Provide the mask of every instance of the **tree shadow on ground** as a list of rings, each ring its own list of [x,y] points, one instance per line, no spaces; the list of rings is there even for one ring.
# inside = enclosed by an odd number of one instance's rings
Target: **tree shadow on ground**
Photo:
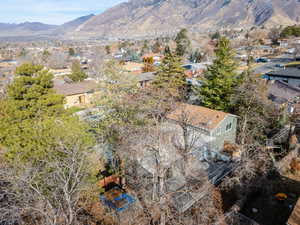
[[[300,182],[281,175],[277,173],[271,173],[268,177],[263,187],[259,188],[254,191],[249,195],[245,204],[241,211],[241,213],[248,217],[252,219],[261,225],[285,225],[287,222],[300,195]],[[274,196],[278,193],[284,193],[288,196],[286,200],[280,201]]]

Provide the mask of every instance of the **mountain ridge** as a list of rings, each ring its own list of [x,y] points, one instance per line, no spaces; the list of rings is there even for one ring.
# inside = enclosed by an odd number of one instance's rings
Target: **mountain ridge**
[[[83,16],[67,22],[61,25],[54,25],[46,24],[39,22],[34,22],[12,23],[0,23],[0,38],[19,38],[24,37],[25,40],[27,36],[31,38],[31,39],[36,36],[38,38],[44,37],[45,38],[49,37],[50,38],[54,36],[60,36],[60,37],[64,36],[67,32],[75,30],[75,29],[83,23],[95,16],[94,14],[88,14],[90,15]]]
[[[254,26],[261,26],[270,27],[280,25],[289,25],[298,24],[300,20],[300,0],[129,0],[131,1],[121,3],[97,15],[92,14],[75,19],[59,26],[39,23],[5,24],[0,22],[0,36],[16,36],[20,37],[31,36],[58,38],[66,39],[113,38],[155,37],[165,35],[172,35],[182,28],[186,28],[192,31],[201,32],[206,32],[218,30],[223,28],[227,29],[235,28],[244,29],[248,29]]]
[[[136,36],[159,35],[165,33],[171,33],[183,27],[200,31],[204,31],[223,28],[248,28],[254,26],[290,25],[299,22],[300,2],[297,0],[206,0],[151,0],[147,1],[141,0],[131,0],[131,1],[119,4],[96,16],[87,21],[80,28],[75,31],[73,35],[79,34],[89,36],[116,37],[131,37]]]

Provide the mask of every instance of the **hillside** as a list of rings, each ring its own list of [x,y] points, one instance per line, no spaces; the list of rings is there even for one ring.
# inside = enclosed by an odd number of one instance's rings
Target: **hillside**
[[[76,29],[73,35],[88,36],[115,37],[127,37],[157,35],[168,33],[172,33],[181,28],[186,27],[198,31],[218,29],[224,27],[231,27],[246,28],[255,25],[259,26],[262,25],[271,26],[280,24],[285,25],[293,24],[299,21],[300,3],[298,0],[146,0],[130,0],[132,1],[120,4],[99,15],[93,17]]]
[[[68,31],[72,31],[76,29],[77,29],[77,27],[81,25],[96,15],[92,14],[91,14],[89,15],[80,17],[76,19],[63,24],[56,29],[57,33],[63,33]]]

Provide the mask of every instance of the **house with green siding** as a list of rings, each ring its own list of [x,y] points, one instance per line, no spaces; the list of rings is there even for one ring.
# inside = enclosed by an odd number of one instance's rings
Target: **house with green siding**
[[[168,120],[181,125],[187,124],[189,130],[192,130],[202,136],[202,138],[209,140],[209,148],[214,151],[222,151],[225,143],[236,144],[237,127],[237,123],[238,117],[235,115],[227,113],[220,111],[210,109],[205,107],[193,105],[182,103],[178,103],[174,111],[167,115]]]

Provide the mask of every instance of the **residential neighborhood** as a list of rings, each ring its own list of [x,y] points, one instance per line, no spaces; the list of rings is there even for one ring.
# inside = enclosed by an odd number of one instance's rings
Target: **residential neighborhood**
[[[256,22],[249,27],[238,17],[224,17],[224,24],[215,29],[209,19],[201,30],[198,24],[176,27],[183,17],[194,21],[203,19],[194,12],[201,4],[206,17],[214,13],[215,6],[207,2],[208,9],[201,1],[178,1],[172,9],[173,1],[152,1],[148,3],[133,0],[116,6],[123,9],[116,15],[114,7],[103,13],[100,21],[94,13],[60,25],[26,22],[19,24],[0,24],[0,28],[7,35],[0,38],[0,225],[243,225],[300,225],[300,29],[300,25],[283,22],[277,26],[265,26],[259,15]],[[151,15],[158,7],[170,12],[170,17],[161,18],[159,13]],[[247,10],[260,9],[261,5],[249,1]],[[234,8],[231,1],[225,1],[221,7],[226,14],[229,6]],[[238,20],[238,27],[226,26],[225,21]],[[130,19],[114,21],[130,12],[135,15]],[[152,34],[150,28],[158,23],[162,26]],[[173,13],[184,9],[190,10],[182,16]],[[123,30],[123,25],[136,21],[127,30]],[[172,29],[166,28],[165,21],[172,21]],[[134,30],[138,33],[145,29],[142,35],[130,35]],[[30,28],[33,36],[23,33]],[[106,31],[98,35],[99,26]],[[262,9],[267,10],[269,6],[266,2]],[[149,14],[151,19],[142,19]],[[116,35],[119,28],[122,35]]]

